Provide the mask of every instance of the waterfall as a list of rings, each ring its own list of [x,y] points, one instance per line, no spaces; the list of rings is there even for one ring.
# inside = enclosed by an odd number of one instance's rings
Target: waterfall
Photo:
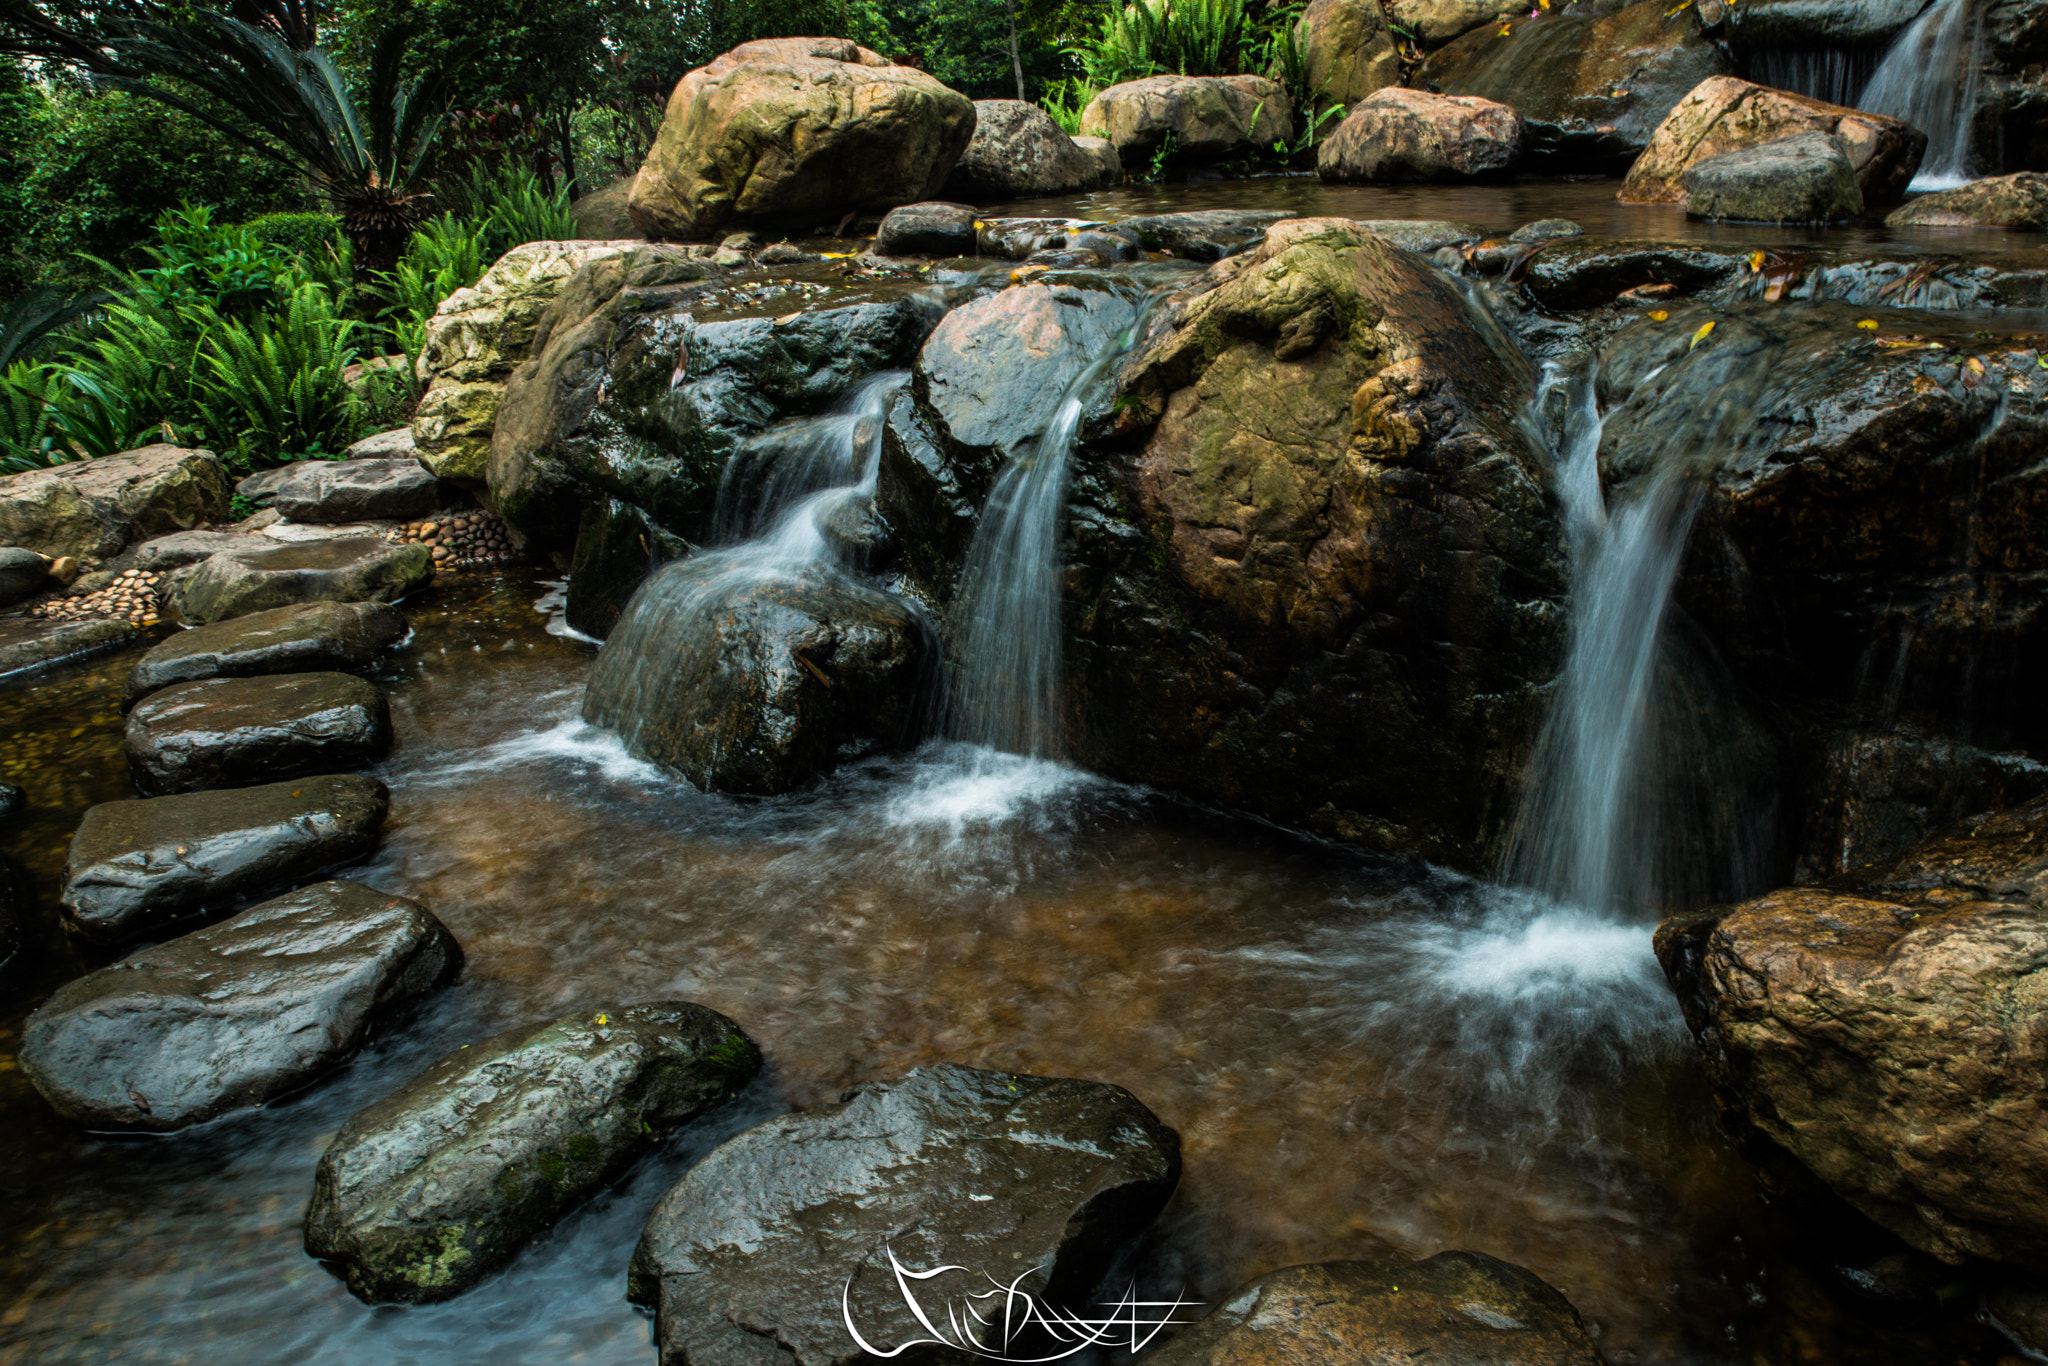
[[[1052,420],[1028,454],[1008,462],[988,496],[965,563],[952,619],[958,647],[946,680],[942,728],[947,737],[1036,758],[1057,758],[1063,748],[1058,708],[1062,653],[1060,534],[1072,446],[1088,396],[1101,379],[1137,343],[1154,302],[1149,299],[1106,351],[1085,366],[1068,385]]]
[[[1979,0],[1937,0],[1896,37],[1855,104],[1860,110],[1901,118],[1928,135],[1928,147],[1911,189],[1932,190],[1957,186],[1971,180],[1970,143],[1982,57],[1984,18]]]

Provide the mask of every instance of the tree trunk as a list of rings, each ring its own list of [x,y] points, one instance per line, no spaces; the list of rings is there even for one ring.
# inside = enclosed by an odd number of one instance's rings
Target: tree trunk
[[[1006,8],[1009,26],[1009,49],[1016,86],[1018,101],[1026,101],[1025,79],[1022,71],[1016,17],[1016,0],[1006,0]]]

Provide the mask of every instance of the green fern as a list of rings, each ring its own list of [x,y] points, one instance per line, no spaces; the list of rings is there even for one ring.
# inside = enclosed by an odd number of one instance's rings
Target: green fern
[[[343,375],[359,354],[354,340],[362,325],[336,315],[325,289],[302,285],[276,317],[251,323],[227,320],[207,334],[200,347],[193,397],[199,423],[216,449],[239,467],[266,465],[338,449],[359,434],[364,419],[361,402]]]

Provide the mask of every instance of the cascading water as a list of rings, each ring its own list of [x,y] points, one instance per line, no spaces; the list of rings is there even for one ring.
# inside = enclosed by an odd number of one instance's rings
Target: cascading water
[[[942,728],[946,737],[1035,758],[1057,758],[1062,746],[1057,702],[1062,654],[1060,533],[1072,446],[1089,395],[1107,372],[1134,346],[1150,312],[1149,300],[1128,329],[1069,382],[1053,419],[1028,455],[1013,460],[1002,470],[986,502],[964,566],[953,618],[960,647],[947,679]]]
[[[1971,128],[1976,108],[1984,29],[1983,5],[1977,0],[1937,0],[1896,37],[1855,105],[1863,110],[1899,118],[1928,134],[1928,146],[1911,188],[1922,191],[1949,188],[1971,180]]]

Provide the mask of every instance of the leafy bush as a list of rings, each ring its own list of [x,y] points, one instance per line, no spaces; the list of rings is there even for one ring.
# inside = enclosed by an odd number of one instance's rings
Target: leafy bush
[[[193,377],[192,406],[211,447],[238,467],[274,464],[340,449],[361,433],[365,417],[361,401],[343,375],[359,354],[355,342],[361,324],[338,316],[326,291],[315,284],[300,285],[277,315],[250,321],[224,320],[204,331]]]
[[[1074,50],[1090,80],[1100,87],[1162,73],[1200,76],[1237,74],[1246,70],[1248,51],[1253,39],[1243,0],[1134,0],[1105,13],[1096,32]]]
[[[1041,100],[1041,106],[1070,137],[1079,136],[1082,115],[1099,90],[1091,81],[1084,79],[1073,79],[1054,82],[1048,85]]]
[[[280,212],[260,216],[242,225],[259,244],[301,257],[316,257],[339,251],[345,243],[340,218],[334,214],[310,212]]]
[[[458,217],[473,225],[486,257],[485,265],[525,242],[575,239],[578,232],[566,183],[549,190],[529,167],[509,163],[494,170],[473,162],[466,176],[443,187],[439,195],[451,212],[443,217]]]

